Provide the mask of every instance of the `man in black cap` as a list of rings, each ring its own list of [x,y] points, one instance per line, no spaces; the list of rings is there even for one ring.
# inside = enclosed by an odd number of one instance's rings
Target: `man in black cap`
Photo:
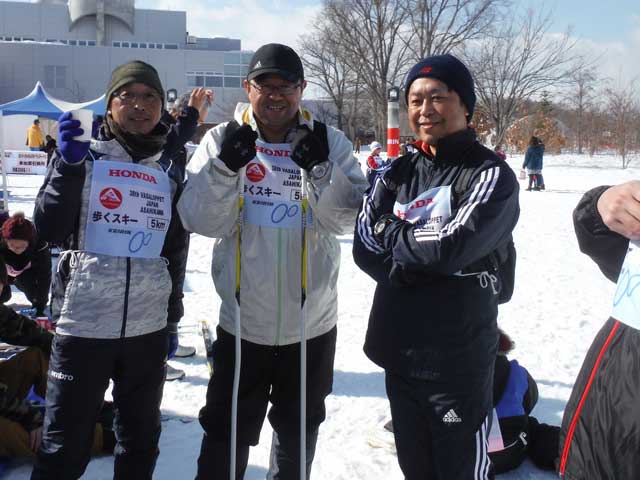
[[[450,54],[425,58],[410,70],[405,87],[410,126],[417,137],[417,152],[398,158],[365,196],[356,224],[353,253],[356,263],[377,282],[364,349],[369,358],[384,369],[387,393],[390,401],[394,433],[400,466],[407,480],[433,478],[453,480],[494,478],[487,451],[487,440],[491,419],[493,374],[498,335],[496,323],[498,305],[510,297],[515,259],[511,234],[519,216],[518,183],[510,167],[476,140],[475,133],[469,126],[475,103],[473,79],[464,64]]]
[[[207,132],[188,165],[188,182],[178,207],[187,230],[218,239],[214,247],[212,269],[214,282],[222,302],[213,359],[214,371],[207,391],[207,401],[199,416],[205,432],[198,464],[198,479],[229,479],[231,411],[234,366],[236,291],[240,291],[241,359],[237,435],[237,478],[243,478],[251,445],[257,444],[269,402],[272,406],[267,415],[274,430],[269,478],[283,480],[300,478],[300,379],[301,255],[302,233],[306,231],[308,284],[306,292],[307,378],[306,423],[307,427],[306,468],[310,472],[319,427],[325,416],[324,398],[331,392],[336,338],[337,306],[336,286],[340,248],[335,236],[350,229],[367,183],[353,155],[352,145],[342,132],[318,122],[300,105],[305,83],[302,64],[296,52],[282,44],[267,44],[255,51],[244,86],[251,104],[238,104],[233,122],[222,124]],[[301,198],[306,189],[311,215],[306,215],[307,227],[302,227]],[[236,255],[240,256],[241,278],[236,282]],[[239,200],[243,192],[244,201],[238,224]]]
[[[109,381],[113,379],[113,395],[118,443],[115,451],[114,476],[119,479],[151,479],[158,454],[158,443],[161,429],[160,410],[169,344],[177,345],[177,323],[182,315],[182,283],[187,253],[186,237],[175,207],[183,185],[177,165],[167,166],[160,161],[169,128],[160,122],[164,98],[164,91],[157,72],[152,66],[140,61],[131,61],[114,69],[107,90],[107,113],[98,138],[84,143],[75,139],[84,132],[70,112],[62,115],[59,122],[59,154],[53,157],[44,183],[36,199],[34,221],[41,238],[51,243],[67,245],[67,250],[61,255],[52,289],[52,314],[57,326],[51,353],[43,440],[32,479],[75,479],[82,475],[89,460],[90,439]]]

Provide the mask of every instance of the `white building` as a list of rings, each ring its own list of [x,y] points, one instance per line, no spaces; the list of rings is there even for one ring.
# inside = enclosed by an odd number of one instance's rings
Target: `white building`
[[[54,97],[74,102],[87,101],[104,94],[112,70],[117,66],[130,60],[142,60],[156,67],[166,90],[175,88],[179,94],[198,86],[207,86],[215,92],[215,104],[206,121],[213,122],[228,120],[237,102],[247,98],[241,87],[252,52],[241,51],[241,40],[224,38],[197,38],[188,34],[186,23],[186,12],[136,9],[133,0],[42,0],[35,3],[0,1],[0,104],[22,98],[30,92],[38,79]]]

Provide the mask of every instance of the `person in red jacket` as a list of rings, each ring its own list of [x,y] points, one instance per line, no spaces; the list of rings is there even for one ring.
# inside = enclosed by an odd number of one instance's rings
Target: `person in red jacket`
[[[367,178],[371,184],[377,173],[385,164],[384,160],[379,156],[382,150],[382,146],[379,142],[375,141],[370,144],[371,153],[367,159]]]

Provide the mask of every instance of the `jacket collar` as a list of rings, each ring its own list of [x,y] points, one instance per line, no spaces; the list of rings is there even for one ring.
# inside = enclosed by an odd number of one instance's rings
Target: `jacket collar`
[[[437,151],[435,157],[431,154],[430,147],[419,139],[415,144],[424,155],[438,163],[459,163],[464,159],[465,155],[473,146],[477,142],[475,130],[468,128],[467,129],[450,135],[439,140],[437,144]]]

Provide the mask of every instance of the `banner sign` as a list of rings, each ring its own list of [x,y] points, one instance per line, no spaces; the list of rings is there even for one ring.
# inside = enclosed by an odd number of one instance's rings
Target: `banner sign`
[[[4,164],[7,169],[7,174],[26,174],[45,175],[47,166],[47,153],[39,151],[29,151],[5,150]]]

